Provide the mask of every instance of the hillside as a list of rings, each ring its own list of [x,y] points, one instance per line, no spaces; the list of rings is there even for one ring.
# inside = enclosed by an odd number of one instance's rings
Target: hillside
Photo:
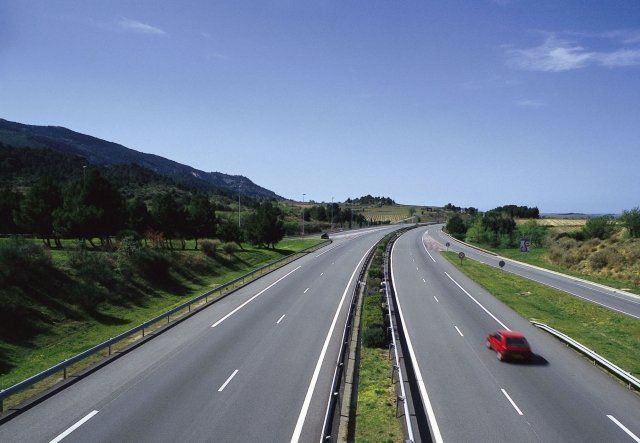
[[[269,198],[282,199],[277,194],[254,183],[248,178],[238,175],[230,175],[218,172],[205,172],[156,155],[140,152],[121,145],[84,134],[79,133],[63,127],[27,125],[0,119],[0,142],[10,146],[49,149],[61,153],[83,157],[90,163],[97,166],[103,166],[127,164],[136,164],[164,176],[170,177],[177,182],[190,187],[215,189],[216,188],[237,192],[239,185],[244,195],[260,198]]]

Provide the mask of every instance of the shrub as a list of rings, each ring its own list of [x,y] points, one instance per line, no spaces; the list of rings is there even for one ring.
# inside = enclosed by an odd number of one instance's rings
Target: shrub
[[[141,235],[137,232],[133,230],[127,229],[129,230],[123,230],[119,231],[116,235],[116,239],[119,243],[120,242],[126,238],[134,239],[137,243],[138,242],[142,239]]]
[[[238,249],[238,246],[234,243],[229,242],[224,244],[223,244],[222,248],[225,253],[229,255],[233,255]]]
[[[363,345],[370,348],[385,348],[388,343],[386,332],[383,325],[379,324],[373,324],[366,328],[363,334],[362,341]]]
[[[215,257],[217,253],[217,249],[220,243],[219,241],[215,240],[202,240],[201,243],[201,248],[203,253],[207,256],[213,258]]]
[[[596,270],[603,269],[608,263],[607,257],[605,251],[598,251],[594,253],[589,257],[589,263],[592,268]]]
[[[116,267],[114,261],[106,253],[95,251],[89,251],[84,248],[79,248],[70,255],[68,265],[78,277],[88,283],[98,283],[106,287],[113,287],[116,283],[115,273]]]
[[[167,276],[171,267],[171,259],[165,254],[157,250],[149,248],[142,248],[135,253],[130,259],[133,266],[137,269],[139,273],[148,278],[154,278],[158,277],[163,278]]]
[[[368,274],[369,278],[376,279],[382,279],[384,274],[383,273],[382,269],[378,266],[371,266],[368,272]]]

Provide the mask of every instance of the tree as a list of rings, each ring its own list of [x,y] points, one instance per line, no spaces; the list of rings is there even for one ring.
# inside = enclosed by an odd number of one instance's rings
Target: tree
[[[173,249],[172,239],[178,235],[183,226],[185,215],[182,205],[178,202],[174,192],[165,192],[154,195],[152,202],[151,213],[155,229],[162,233],[164,237],[168,242],[169,247]]]
[[[456,238],[462,240],[464,240],[467,229],[463,220],[460,216],[456,214],[447,221],[446,228],[447,232]]]
[[[106,240],[106,244],[110,245],[109,235],[113,235],[123,228],[125,216],[125,207],[124,200],[121,195],[110,182],[100,175],[99,171],[91,168],[83,179],[70,182],[62,191],[63,203],[61,207],[54,211],[54,231],[58,236],[75,237],[88,240],[94,246],[91,238],[98,237],[103,245]]]
[[[587,220],[582,230],[584,237],[588,239],[591,238],[598,238],[602,240],[608,239],[615,231],[616,226],[613,217],[606,215],[604,216],[592,217]]]
[[[53,235],[53,223],[54,219],[53,215],[56,210],[62,206],[62,194],[60,189],[49,176],[44,176],[38,180],[36,184],[30,188],[20,205],[19,211],[14,211],[14,218],[17,224],[21,226],[26,232],[33,233],[39,236],[48,247],[51,247],[50,239]]]
[[[268,201],[261,204],[256,211],[251,214],[247,218],[245,225],[246,235],[247,239],[252,243],[258,245],[266,245],[273,248],[277,242],[281,240],[284,236],[284,232],[283,214],[279,207],[273,205],[271,202]]]
[[[627,229],[631,237],[636,238],[640,237],[640,207],[637,207],[630,210],[625,210],[621,216],[621,220],[623,224]]]
[[[16,234],[20,230],[14,219],[13,214],[20,209],[20,205],[21,195],[8,186],[0,188],[0,234]]]
[[[218,225],[217,234],[218,238],[227,243],[230,242],[234,242],[242,248],[242,242],[243,238],[241,229],[239,228],[238,224],[230,220],[222,220]]]
[[[187,208],[187,217],[188,229],[195,241],[195,249],[197,249],[197,242],[198,238],[210,238],[214,236],[216,232],[216,218],[213,206],[207,197],[201,194],[196,194],[191,200]]]
[[[145,202],[142,198],[138,196],[128,202],[127,207],[127,224],[129,229],[133,230],[142,235],[151,228],[153,223],[151,215]]]

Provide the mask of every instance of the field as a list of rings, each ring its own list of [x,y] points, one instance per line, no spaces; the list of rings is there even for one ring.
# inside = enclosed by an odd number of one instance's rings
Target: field
[[[545,226],[549,228],[552,232],[556,233],[567,232],[574,232],[580,230],[585,224],[587,220],[585,219],[544,218],[536,219],[536,223],[541,226]],[[532,219],[516,219],[516,223],[520,225],[525,223]]]

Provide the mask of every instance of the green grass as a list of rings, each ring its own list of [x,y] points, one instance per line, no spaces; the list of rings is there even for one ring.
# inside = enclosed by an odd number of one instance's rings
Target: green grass
[[[396,399],[395,386],[391,380],[392,361],[388,357],[388,349],[368,347],[362,343],[360,349],[360,358],[358,396],[355,432],[355,442],[397,442],[403,440],[403,431],[399,420],[396,416]],[[380,286],[380,279],[371,277],[372,270],[382,265],[382,254],[385,248],[379,246],[370,266],[362,309],[361,330],[364,334],[369,326],[384,323],[384,313],[381,306],[382,299],[378,290]]]
[[[627,371],[640,375],[640,321],[575,297],[568,294],[480,263],[473,260],[465,260],[462,265],[454,252],[443,252],[444,256],[460,270],[526,319],[535,320],[546,324],[570,336]]]
[[[478,246],[502,256],[508,258],[569,275],[622,290],[623,289],[636,294],[640,294],[640,286],[631,281],[604,277],[576,271],[564,266],[559,265],[554,263],[548,258],[547,249],[543,247],[532,248],[527,254],[522,252],[517,248],[494,248],[486,245],[474,244]]]
[[[97,310],[99,315],[89,316],[80,320],[64,320],[57,324],[52,324],[45,330],[22,342],[0,340],[0,387],[6,388],[88,348],[135,326],[202,293],[211,288],[220,285],[269,262],[318,243],[321,240],[305,239],[303,240],[287,240],[277,244],[276,250],[257,248],[244,244],[245,249],[237,251],[234,256],[219,260],[212,272],[208,274],[184,273],[172,272],[174,290],[163,286],[145,287],[148,292],[144,298],[120,304],[103,304]],[[51,252],[60,256],[53,260],[63,261],[66,250]],[[201,251],[185,251],[178,254],[187,254],[202,255]]]

